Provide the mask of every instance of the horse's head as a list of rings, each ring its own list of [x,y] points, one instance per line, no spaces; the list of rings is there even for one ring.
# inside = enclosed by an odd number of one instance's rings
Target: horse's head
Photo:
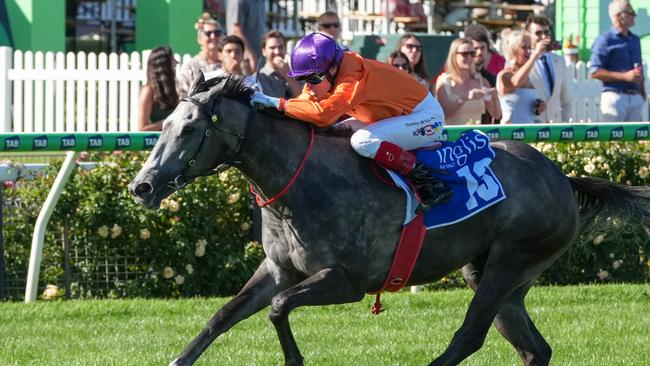
[[[206,81],[202,73],[193,84],[187,97],[182,98],[179,104],[170,116],[165,120],[160,137],[140,171],[129,185],[129,189],[135,200],[149,208],[157,208],[161,200],[191,182],[199,176],[208,175],[216,171],[220,165],[225,166],[231,164],[237,156],[242,142],[249,114],[251,110],[248,104],[252,91],[244,85],[241,78],[232,76],[213,78]]]

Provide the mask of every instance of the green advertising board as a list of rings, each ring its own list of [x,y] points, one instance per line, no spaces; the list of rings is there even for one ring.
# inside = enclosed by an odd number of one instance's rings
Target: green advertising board
[[[650,123],[646,122],[620,124],[608,123],[562,124],[505,125],[449,126],[443,132],[442,140],[454,141],[463,133],[475,129],[484,132],[493,140],[516,140],[524,142],[567,142],[590,141],[633,141],[650,140]],[[117,150],[136,151],[151,149],[156,143],[159,136],[159,132],[133,132],[129,133],[30,133],[0,134],[0,152],[72,151],[113,151]]]

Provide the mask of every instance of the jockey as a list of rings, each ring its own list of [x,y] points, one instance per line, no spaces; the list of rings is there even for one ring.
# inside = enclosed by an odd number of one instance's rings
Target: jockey
[[[278,109],[290,117],[324,127],[335,123],[346,114],[365,125],[351,136],[351,145],[358,154],[375,160],[379,165],[407,176],[413,183],[424,206],[430,206],[448,201],[452,195],[451,189],[438,179],[431,176],[429,169],[416,160],[415,154],[409,151],[424,147],[435,146],[442,132],[444,121],[444,113],[439,103],[426,89],[407,73],[388,64],[364,58],[354,52],[344,52],[333,38],[321,33],[312,33],[299,40],[291,56],[291,70],[287,75],[306,83],[302,93],[294,99],[274,98],[259,92],[254,93],[251,102]]]

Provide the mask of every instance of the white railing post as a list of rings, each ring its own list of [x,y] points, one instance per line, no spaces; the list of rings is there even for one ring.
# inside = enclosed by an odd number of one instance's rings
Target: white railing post
[[[11,89],[11,81],[8,76],[8,72],[12,65],[13,56],[11,48],[2,46],[0,49],[0,132],[11,132],[11,108],[12,104]]]
[[[66,157],[44,204],[40,212],[35,225],[32,242],[26,287],[25,292],[25,303],[31,303],[35,301],[38,288],[38,284],[40,272],[40,266],[42,259],[42,253],[46,227],[53,211],[67,181],[76,165],[75,161],[79,154],[78,152],[70,151],[66,153]]]

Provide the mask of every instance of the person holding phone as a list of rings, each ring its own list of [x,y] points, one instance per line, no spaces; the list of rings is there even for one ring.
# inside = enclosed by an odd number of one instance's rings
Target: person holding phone
[[[532,69],[530,73],[529,78],[534,87],[538,92],[539,98],[546,103],[546,109],[535,117],[536,122],[544,123],[563,122],[569,122],[572,117],[572,102],[570,90],[568,83],[566,63],[562,57],[551,52],[560,48],[559,42],[552,40],[552,29],[550,21],[544,15],[531,15],[526,20],[525,29],[529,32],[531,40],[531,45],[534,49],[540,41],[546,44],[546,52],[539,57]]]

